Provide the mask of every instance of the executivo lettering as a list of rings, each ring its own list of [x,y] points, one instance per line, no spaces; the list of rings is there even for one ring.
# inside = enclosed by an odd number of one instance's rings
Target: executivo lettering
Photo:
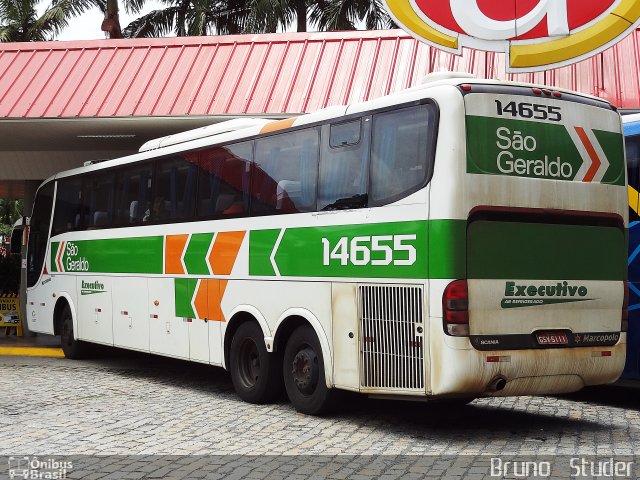
[[[571,285],[567,281],[559,282],[555,285],[535,285],[519,284],[514,281],[508,281],[505,285],[505,290],[504,297],[501,302],[501,308],[514,308],[585,301],[593,300],[593,298],[586,298],[588,294],[588,290],[586,286],[582,285]]]
[[[81,295],[89,295],[103,293],[105,292],[105,288],[103,284],[97,281],[91,282],[85,282],[84,279],[81,283]]]

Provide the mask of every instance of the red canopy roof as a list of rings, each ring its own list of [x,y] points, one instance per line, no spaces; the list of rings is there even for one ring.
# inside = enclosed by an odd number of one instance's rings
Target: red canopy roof
[[[0,118],[106,117],[271,114],[289,114],[313,111],[326,106],[362,101],[415,85],[429,72],[446,70],[465,71],[483,77],[520,80],[567,88],[599,96],[622,108],[640,109],[640,31],[602,54],[572,66],[534,74],[504,74],[505,55],[468,50],[462,57],[450,55],[418,42],[401,30],[345,32],[194,37],[149,39],[0,44]]]

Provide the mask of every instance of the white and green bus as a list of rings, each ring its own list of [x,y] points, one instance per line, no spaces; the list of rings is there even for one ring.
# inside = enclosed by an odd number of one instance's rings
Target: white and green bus
[[[617,380],[625,362],[627,188],[621,121],[615,107],[597,98],[537,86],[441,75],[419,86],[383,98],[278,121],[243,118],[147,143],[138,154],[60,173],[39,187],[31,219],[28,256],[28,325],[33,331],[60,335],[67,358],[84,356],[91,342],[221,366],[229,370],[238,395],[248,402],[263,403],[279,398],[283,388],[298,411],[314,414],[324,411],[339,390],[410,399],[467,399],[482,396],[560,393]]]

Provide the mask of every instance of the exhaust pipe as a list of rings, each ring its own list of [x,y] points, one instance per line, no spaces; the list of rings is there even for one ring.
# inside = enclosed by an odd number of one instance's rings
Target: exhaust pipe
[[[488,384],[487,389],[490,392],[496,392],[500,391],[504,389],[507,383],[507,381],[504,377],[500,376],[497,376]]]

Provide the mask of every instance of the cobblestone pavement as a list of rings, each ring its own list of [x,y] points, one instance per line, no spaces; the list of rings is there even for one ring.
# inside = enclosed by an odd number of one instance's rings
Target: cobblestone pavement
[[[431,477],[484,478],[490,456],[510,457],[519,456],[594,456],[605,458],[640,454],[640,390],[616,387],[594,389],[569,397],[527,397],[477,400],[467,406],[440,410],[425,404],[351,397],[336,413],[322,419],[299,414],[286,402],[263,406],[244,404],[234,393],[229,376],[222,369],[127,352],[109,350],[92,360],[78,361],[47,358],[0,357],[2,386],[0,390],[0,455],[39,455],[88,456],[103,466],[98,469],[75,470],[73,478],[163,478],[168,471],[158,475],[159,467],[128,471],[124,477],[125,466],[114,467],[112,462],[144,458],[162,459],[161,455],[188,456],[186,460],[164,459],[170,465],[180,461],[192,466],[199,455],[215,455],[228,459],[214,470],[196,469],[176,477],[203,478],[202,471],[215,478],[262,478],[260,472],[270,472],[265,455],[289,457],[305,465],[320,462],[313,471],[300,474],[291,469],[274,477],[301,478],[354,478],[395,478],[420,477],[413,464],[397,471],[404,458],[425,458],[431,463],[448,458],[446,465],[429,468]],[[335,471],[342,457],[360,460],[361,469],[342,476]],[[222,474],[221,465],[234,461],[237,467]],[[105,456],[116,456],[105,468]],[[640,474],[640,456],[633,475]],[[6,471],[0,466],[0,477]]]

